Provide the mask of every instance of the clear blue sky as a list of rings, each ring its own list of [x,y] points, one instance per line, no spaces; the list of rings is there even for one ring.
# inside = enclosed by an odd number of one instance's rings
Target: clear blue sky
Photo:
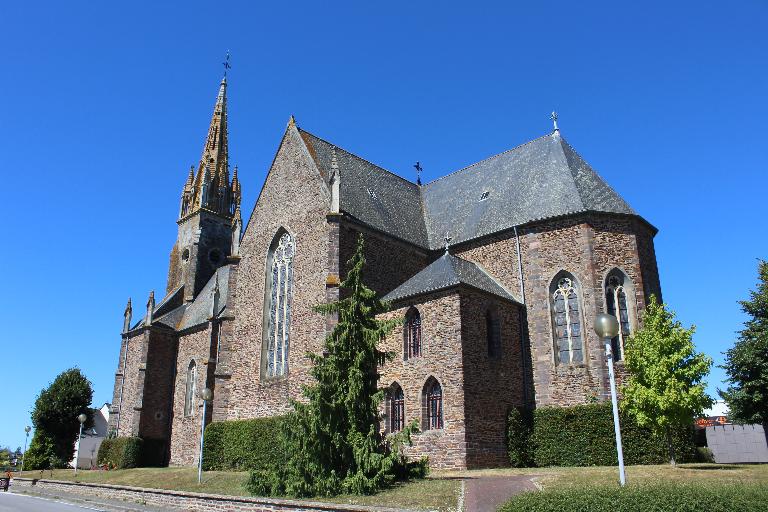
[[[0,402],[0,445],[21,445],[34,398],[60,371],[78,364],[95,385],[94,406],[111,400],[125,302],[130,295],[140,313],[152,288],[163,295],[170,249],[175,239],[180,192],[190,165],[199,159],[227,48],[232,52],[229,94],[230,161],[239,165],[245,213],[251,209],[290,113],[303,127],[410,179],[414,161],[422,161],[427,181],[550,131],[549,111],[558,109],[562,134],[638,212],[661,230],[655,240],[664,296],[684,324],[697,324],[696,345],[720,362],[744,319],[737,304],[755,284],[757,258],[768,258],[766,227],[768,84],[767,2],[748,0],[740,2],[516,2],[404,2],[186,2],[180,3],[6,2],[3,7],[0,137],[3,235],[0,319],[5,381]],[[709,390],[721,385],[722,370],[713,370]]]

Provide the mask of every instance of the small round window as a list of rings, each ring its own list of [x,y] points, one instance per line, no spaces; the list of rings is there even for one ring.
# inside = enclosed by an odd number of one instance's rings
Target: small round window
[[[212,249],[209,253],[208,258],[211,264],[215,265],[219,265],[223,260],[223,256],[222,252],[218,249]]]

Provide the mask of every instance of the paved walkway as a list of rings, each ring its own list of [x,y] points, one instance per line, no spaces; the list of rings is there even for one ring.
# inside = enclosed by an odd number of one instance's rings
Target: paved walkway
[[[464,512],[496,512],[498,508],[516,494],[537,489],[530,477],[524,476],[485,476],[481,477],[472,477],[465,479]]]

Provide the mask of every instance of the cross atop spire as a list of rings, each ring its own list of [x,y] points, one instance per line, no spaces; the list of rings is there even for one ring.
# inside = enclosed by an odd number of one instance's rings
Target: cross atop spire
[[[227,49],[225,61],[222,63],[224,67],[224,81],[226,81],[228,68],[229,69],[231,69],[230,58],[230,51],[228,50]]]
[[[448,254],[449,252],[449,248],[451,240],[452,242],[453,237],[449,236],[448,232],[446,232],[444,237],[445,247],[445,253]]]
[[[418,160],[414,166],[415,170],[416,168],[417,178],[417,185],[421,185],[422,184],[421,179],[420,177],[423,170],[422,166],[421,166],[419,161]]]
[[[556,111],[552,111],[550,118],[553,122],[554,127],[554,131],[558,133],[559,129],[557,122],[558,118],[558,113],[557,115]]]

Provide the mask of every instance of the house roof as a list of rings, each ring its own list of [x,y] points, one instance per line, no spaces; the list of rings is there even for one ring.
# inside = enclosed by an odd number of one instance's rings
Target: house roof
[[[519,302],[514,295],[499,283],[477,264],[452,255],[446,252],[441,257],[384,297],[384,300],[393,302],[420,295],[450,288],[463,284],[500,297],[510,301]]]
[[[340,177],[340,209],[369,226],[425,249],[435,250],[441,248],[446,234],[452,238],[454,244],[467,241],[538,220],[589,211],[638,215],[556,131],[447,175],[423,186],[411,182],[303,130],[299,131],[324,175],[329,177],[332,152],[336,151]]]

